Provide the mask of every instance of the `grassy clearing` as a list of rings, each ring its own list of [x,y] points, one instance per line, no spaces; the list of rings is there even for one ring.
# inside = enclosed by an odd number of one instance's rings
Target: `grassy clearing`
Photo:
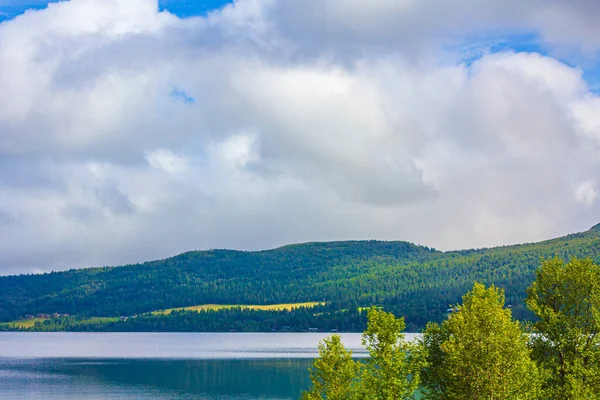
[[[0,325],[12,327],[23,328],[32,328],[35,324],[37,322],[43,323],[45,321],[50,319],[48,318],[34,318],[32,319],[27,319],[2,323]]]
[[[155,311],[151,314],[158,315],[163,315],[171,313],[171,311],[179,311],[183,310],[190,311],[213,310],[236,308],[273,311],[290,310],[302,307],[311,308],[325,303],[319,302],[305,302],[303,303],[291,303],[267,305],[223,305],[209,304],[177,308]]]

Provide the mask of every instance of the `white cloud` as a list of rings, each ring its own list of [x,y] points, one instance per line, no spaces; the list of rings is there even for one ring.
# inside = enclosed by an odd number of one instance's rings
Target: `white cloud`
[[[157,149],[147,153],[146,158],[149,164],[153,168],[160,169],[172,174],[184,173],[188,168],[188,161],[184,156],[175,154],[169,150],[165,149]]]
[[[590,49],[593,44],[582,32],[595,35],[596,27],[585,19],[580,27],[564,27],[556,17],[556,1],[521,3],[516,13],[503,1],[464,1],[447,8],[444,2],[374,0],[367,11],[362,2],[241,0],[204,18],[180,19],[158,10],[155,0],[71,0],[0,24],[0,209],[0,263],[7,272],[125,263],[172,255],[192,248],[229,248],[260,249],[297,241],[349,239],[403,239],[443,248],[473,247],[537,240],[586,228],[598,222],[597,189],[589,174],[600,164],[599,97],[589,90],[581,71],[548,56],[510,52],[486,54],[467,67],[446,46],[483,30],[538,31],[550,44]],[[597,10],[583,3],[565,8],[565,21]],[[173,101],[174,88],[195,101]]]
[[[588,206],[592,206],[595,202],[598,196],[598,189],[596,184],[592,181],[586,181],[579,184],[576,188],[575,193],[575,197],[577,201]]]
[[[218,159],[217,162],[221,163],[228,168],[243,168],[253,163],[256,163],[260,161],[260,156],[258,148],[258,143],[256,137],[250,134],[246,134],[245,133],[233,135],[220,143],[212,145],[212,149]]]

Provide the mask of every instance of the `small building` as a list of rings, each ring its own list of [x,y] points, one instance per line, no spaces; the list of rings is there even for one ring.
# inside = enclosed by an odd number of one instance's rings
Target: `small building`
[[[320,330],[317,328],[309,328],[308,331],[311,332],[317,332]]]

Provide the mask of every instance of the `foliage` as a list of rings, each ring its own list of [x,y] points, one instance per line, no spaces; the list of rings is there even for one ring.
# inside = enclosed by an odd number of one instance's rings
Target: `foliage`
[[[534,323],[535,335],[533,340],[534,358],[549,374],[545,386],[548,397],[554,399],[594,399],[600,397],[600,339],[598,335],[600,328],[600,267],[590,260],[576,259],[566,263],[557,258],[543,262],[536,275],[536,280],[528,290],[527,304],[539,319]]]
[[[538,319],[533,323],[533,336],[513,319],[510,307],[505,308],[504,292],[493,285],[488,288],[478,282],[463,298],[462,305],[456,306],[443,324],[429,323],[416,348],[404,343],[401,331],[404,327],[403,320],[376,308],[369,310],[367,328],[363,336],[363,343],[369,351],[369,358],[357,368],[339,340],[326,342],[313,369],[313,388],[303,399],[403,399],[412,397],[417,386],[421,381],[425,399],[435,400],[492,399],[516,399],[580,400],[600,398],[600,346],[598,335],[600,328],[600,267],[590,260],[575,258],[566,263],[559,258],[543,261],[536,274],[536,279],[528,291],[527,304]]]
[[[345,349],[339,335],[335,335],[324,339],[319,345],[319,358],[315,360],[313,366],[310,370],[310,377],[312,384],[311,389],[303,393],[302,400],[316,400],[320,399],[339,400],[347,400],[356,398],[358,381],[359,364],[352,359],[352,352]]]
[[[510,310],[504,308],[504,295],[502,291],[493,286],[487,289],[482,285],[476,283],[471,291],[463,297],[463,303],[442,325],[430,324],[427,328],[421,341],[427,361],[423,374],[423,380],[426,391],[425,397],[429,399],[459,400],[466,399],[539,399],[541,379],[536,366],[530,356],[530,351],[527,346],[528,339],[517,322],[513,321]]]
[[[402,333],[404,326],[403,319],[398,319],[392,314],[372,307],[368,313],[367,328],[363,335],[363,344],[369,352],[369,357],[365,363],[352,361],[351,353],[344,348],[340,337],[335,335],[323,341],[319,347],[319,358],[315,360],[311,373],[312,388],[303,394],[303,400],[334,399],[356,399],[389,400],[412,399],[419,384],[420,360],[417,346],[406,342]]]
[[[368,313],[368,319],[367,328],[363,335],[363,344],[369,352],[369,357],[362,375],[364,389],[370,399],[381,400],[410,399],[419,385],[419,372],[420,368],[417,346],[405,341],[402,332],[405,327],[403,318],[396,318],[393,314],[373,308]]]

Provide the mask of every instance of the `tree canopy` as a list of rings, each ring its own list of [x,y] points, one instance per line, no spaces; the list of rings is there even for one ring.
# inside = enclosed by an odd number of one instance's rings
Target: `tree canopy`
[[[555,258],[543,262],[536,274],[536,279],[528,291],[527,304],[538,319],[534,324],[533,355],[538,364],[547,371],[547,380],[544,387],[549,398],[569,400],[600,398],[600,320],[600,267],[588,259],[575,259],[565,263],[562,259]]]
[[[536,278],[528,290],[527,304],[538,319],[528,328],[512,318],[511,308],[505,306],[504,291],[492,285],[488,288],[477,282],[441,324],[429,323],[417,344],[406,343],[401,332],[404,327],[403,319],[373,308],[369,311],[367,328],[363,335],[363,343],[369,352],[369,358],[363,363],[356,364],[337,338],[334,346],[330,346],[349,368],[334,368],[324,352],[314,365],[312,376],[329,377],[321,381],[313,380],[313,391],[318,395],[309,399],[330,399],[327,392],[314,389],[327,386],[327,379],[346,388],[345,399],[413,399],[419,384],[422,398],[429,400],[534,400],[584,400],[600,398],[600,267],[588,259],[575,258],[567,262],[555,258],[543,261],[536,273]]]
[[[303,394],[302,400],[319,400],[324,399],[335,400],[342,399],[397,400],[412,399],[419,384],[421,359],[416,344],[407,343],[402,332],[405,326],[403,320],[387,312],[372,308],[368,311],[368,321],[367,328],[363,335],[363,344],[368,351],[369,357],[366,362],[353,361],[350,352],[344,348],[340,337],[336,335],[323,340],[319,347],[319,358],[315,360],[310,373],[312,385],[311,389]]]
[[[477,282],[471,291],[464,296],[462,305],[457,306],[455,311],[441,326],[435,323],[428,325],[421,340],[427,360],[423,375],[424,386],[426,390],[425,398],[435,400],[493,399],[539,399],[541,381],[537,366],[531,359],[528,339],[519,323],[513,320],[510,309],[504,308],[504,293],[494,286],[487,288]]]

